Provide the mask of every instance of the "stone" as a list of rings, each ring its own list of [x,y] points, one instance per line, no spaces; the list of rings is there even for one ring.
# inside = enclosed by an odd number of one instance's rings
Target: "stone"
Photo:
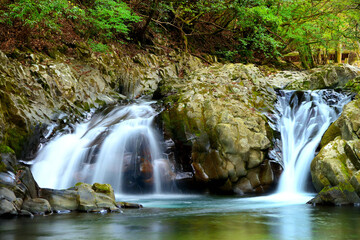
[[[0,199],[5,199],[10,202],[12,202],[16,201],[16,197],[14,193],[14,192],[7,188],[3,187],[1,187],[0,190]]]
[[[40,192],[40,197],[45,199],[48,200],[51,206],[53,211],[61,211],[68,210],[73,211],[78,209],[77,194],[78,193],[74,190],[58,190],[42,188]]]
[[[95,192],[90,184],[82,183],[78,183],[75,185],[75,189],[77,192],[78,211],[90,211],[96,209],[97,209]]]
[[[24,170],[19,170],[21,171],[19,177],[20,181],[26,186],[27,190],[27,192],[31,198],[37,198],[38,196],[39,187],[36,182],[29,168],[25,166]]]
[[[25,200],[22,206],[22,210],[25,210],[30,212],[34,214],[44,215],[52,212],[51,207],[49,203],[46,199],[40,198],[33,198],[35,199],[31,199]]]
[[[162,112],[162,116],[166,136],[175,141],[175,149],[183,149],[187,151],[174,151],[176,162],[180,163],[179,169],[193,170],[195,184],[201,182],[213,192],[234,192],[245,188],[245,184],[240,180],[248,176],[250,169],[260,169],[268,150],[271,146],[272,132],[266,121],[258,109],[272,109],[276,99],[276,94],[260,70],[253,65],[235,64],[217,64],[204,68],[200,68],[181,79],[168,79],[160,84],[156,93],[157,97],[165,97],[166,110]],[[258,176],[260,183],[254,184],[258,187],[263,184]],[[239,182],[244,187],[238,187]]]
[[[348,81],[353,79],[360,74],[360,68],[352,66],[345,64],[337,64],[335,65],[327,65],[317,68],[309,70],[301,77],[289,83],[286,87],[286,89],[293,90],[310,90],[330,88],[341,88],[345,86]]]
[[[350,173],[347,166],[347,157],[344,149],[346,144],[345,140],[338,138],[331,142],[321,149],[318,155],[312,160],[311,167],[311,174],[314,187],[319,192],[325,187],[332,186],[336,186],[340,183],[348,183],[350,179]]]
[[[17,211],[14,205],[9,201],[5,199],[0,199],[0,216],[5,215],[16,215],[17,213]]]
[[[111,185],[109,184],[105,184],[95,183],[92,185],[92,189],[97,193],[102,193],[108,195],[111,199],[115,200],[114,190],[113,189]]]
[[[333,187],[327,187],[321,190],[317,196],[313,199],[308,202],[309,204],[320,205],[344,205],[355,204],[360,203],[360,199],[359,197],[355,192],[351,185],[341,184],[339,186]]]
[[[118,202],[116,203],[119,208],[124,208],[137,209],[142,208],[144,207],[140,204],[135,203],[123,202]]]

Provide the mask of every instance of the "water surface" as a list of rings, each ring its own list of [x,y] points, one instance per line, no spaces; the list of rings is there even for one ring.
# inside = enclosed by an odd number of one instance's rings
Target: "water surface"
[[[360,239],[360,207],[316,207],[304,204],[304,200],[312,196],[301,196],[291,200],[280,195],[270,197],[252,198],[242,198],[174,195],[168,196],[160,195],[156,196],[129,196],[123,199],[144,204],[144,209],[126,209],[121,213],[100,214],[88,213],[56,214],[44,217],[38,216],[32,219],[20,218],[0,220],[0,239],[138,239],[265,239]]]

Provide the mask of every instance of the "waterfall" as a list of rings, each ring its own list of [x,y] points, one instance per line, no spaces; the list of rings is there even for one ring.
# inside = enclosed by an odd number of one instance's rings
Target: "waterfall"
[[[272,128],[281,134],[281,141],[277,143],[280,145],[278,149],[275,148],[270,155],[275,156],[282,165],[284,170],[280,178],[279,185],[277,191],[278,193],[295,194],[301,194],[306,192],[306,186],[311,162],[315,155],[316,150],[320,142],[323,135],[331,123],[337,119],[341,113],[343,106],[352,99],[349,95],[331,90],[305,91],[292,91],[280,90],[278,96],[278,100],[275,106],[275,113],[270,117]],[[277,154],[281,148],[281,155]]]
[[[151,107],[149,102],[142,102],[129,105],[105,109],[101,114],[94,115],[90,121],[76,125],[73,133],[60,135],[40,150],[32,168],[33,174],[40,187],[59,189],[72,187],[77,182],[98,183],[108,183],[112,185],[116,193],[164,192],[169,185],[165,181],[171,182],[172,174],[168,160],[162,151],[159,139],[155,130],[152,126],[157,112]]]

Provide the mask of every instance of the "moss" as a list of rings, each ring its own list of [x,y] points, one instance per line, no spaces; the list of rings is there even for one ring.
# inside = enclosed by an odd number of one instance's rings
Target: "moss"
[[[6,172],[7,168],[6,170],[6,166],[4,162],[0,162],[0,172]]]
[[[0,153],[8,153],[15,154],[14,150],[12,149],[8,146],[1,144],[0,145]]]
[[[13,129],[9,129],[6,134],[6,142],[9,147],[14,151],[17,157],[20,157],[22,153],[23,148],[29,135],[25,130],[18,128],[11,128]]]
[[[84,184],[83,182],[79,182],[75,184],[75,187],[80,186]]]
[[[96,192],[98,193],[111,194],[113,192],[112,188],[110,184],[105,184],[95,183],[92,185],[92,189]]]
[[[355,192],[355,190],[351,184],[347,182],[346,183],[340,182],[338,186],[341,191]]]
[[[320,146],[321,148],[328,144],[330,142],[334,140],[337,136],[341,136],[341,132],[340,128],[335,125],[335,121],[334,123],[332,123],[323,136],[321,140]]]

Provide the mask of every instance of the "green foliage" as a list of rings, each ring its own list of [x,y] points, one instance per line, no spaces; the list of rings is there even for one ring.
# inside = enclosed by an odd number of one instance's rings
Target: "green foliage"
[[[126,3],[120,1],[112,0],[95,0],[94,4],[92,9],[89,9],[89,14],[88,18],[89,22],[93,25],[94,34],[99,34],[106,38],[112,38],[115,34],[122,33],[126,34],[129,32],[128,23],[133,22],[137,22],[141,20],[139,16],[132,14],[131,10]]]
[[[84,15],[84,11],[80,8],[76,6],[69,1],[65,0],[51,0],[53,1],[41,0],[36,1],[34,0],[19,0],[7,6],[7,11],[2,10],[0,21],[2,23],[13,24],[17,20],[23,22],[24,25],[33,28],[39,25],[51,29],[55,30],[59,30],[60,26],[59,19],[66,17],[76,19]]]
[[[105,44],[98,42],[94,42],[94,41],[90,39],[89,41],[88,39],[88,43],[90,47],[94,52],[105,53],[109,51],[109,47]]]

